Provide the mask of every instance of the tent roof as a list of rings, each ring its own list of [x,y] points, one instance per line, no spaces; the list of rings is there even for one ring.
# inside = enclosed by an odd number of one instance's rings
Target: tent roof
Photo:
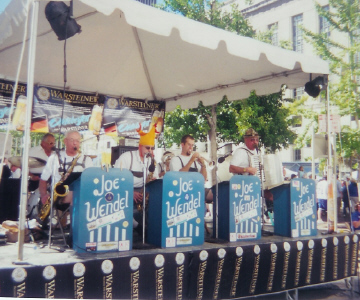
[[[285,84],[290,88],[302,87],[310,78],[310,72],[315,76],[329,74],[328,63],[318,58],[309,56],[286,50],[223,30],[145,5],[133,0],[74,0],[74,17],[82,28],[82,32],[68,39],[66,45],[67,73],[67,85],[70,89],[151,100],[163,100],[167,102],[167,110],[172,110],[179,104],[184,108],[196,107],[199,101],[203,101],[204,105],[211,105],[220,101],[226,94],[231,101],[248,97],[252,89],[259,95],[280,91],[281,84]],[[35,83],[58,87],[63,87],[64,41],[58,41],[45,17],[44,11],[47,1],[40,1],[35,68]],[[0,77],[7,79],[15,79],[20,52],[26,13],[26,0],[13,0],[0,16]],[[19,81],[27,82],[27,51],[26,50]]]

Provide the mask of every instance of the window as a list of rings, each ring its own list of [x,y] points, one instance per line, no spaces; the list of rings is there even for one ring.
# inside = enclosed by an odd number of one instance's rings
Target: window
[[[303,95],[305,91],[304,87],[299,87],[301,88],[297,88],[293,90],[293,98],[297,100],[300,100]]]
[[[300,27],[301,26],[303,22],[303,18],[302,14],[300,15],[294,16],[292,19],[293,40],[293,49],[294,51],[302,53],[303,51],[303,40],[302,31]]]
[[[271,44],[275,46],[278,46],[279,45],[278,38],[278,23],[275,23],[270,25],[269,24],[268,28],[271,32]]]
[[[293,160],[297,161],[300,161],[301,159],[301,149],[295,149],[294,151],[294,155],[295,159]]]
[[[151,5],[149,6],[154,5],[155,5],[157,1],[155,0],[136,0],[144,4]]]
[[[319,26],[320,26],[319,31],[320,33],[324,33],[328,36],[326,37],[330,37],[330,24],[328,20],[325,17],[319,16]],[[328,5],[321,8],[325,11],[329,11],[329,6]]]
[[[325,34],[327,38],[330,38],[330,25],[329,21],[325,17],[319,16],[319,30],[320,34]],[[329,5],[323,7],[321,8],[325,11],[329,11]],[[326,47],[329,48],[329,47],[328,43]]]
[[[292,119],[294,120],[294,124],[293,127],[301,127],[302,125],[302,116],[293,116]]]

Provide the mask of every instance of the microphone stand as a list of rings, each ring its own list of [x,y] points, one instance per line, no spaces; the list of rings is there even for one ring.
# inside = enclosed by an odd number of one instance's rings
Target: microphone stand
[[[142,215],[143,222],[142,227],[142,243],[145,244],[145,215],[146,197],[146,186],[145,188],[146,182],[146,171],[145,158],[144,156],[143,169],[143,201],[142,209],[143,217]]]
[[[52,167],[52,173],[51,178],[52,176],[51,183],[50,201],[50,205],[49,224],[50,222],[49,229],[48,249],[53,249],[62,252],[66,251],[64,249],[60,247],[56,247],[52,245],[52,221],[53,213],[54,195],[55,179],[55,164],[53,164]],[[60,152],[59,154],[58,150],[55,150],[51,156],[49,157],[53,156],[54,158],[55,159],[60,157]]]
[[[142,241],[144,245],[145,243],[145,223],[146,219],[145,215],[146,211],[146,187],[147,177],[146,173],[147,169],[147,165],[145,163],[145,159],[149,157],[151,158],[151,154],[149,153],[148,153],[144,156],[143,167],[143,203],[142,207],[143,217],[143,221],[142,236],[143,234]],[[149,168],[152,166],[151,164]],[[149,171],[150,173],[150,170]]]

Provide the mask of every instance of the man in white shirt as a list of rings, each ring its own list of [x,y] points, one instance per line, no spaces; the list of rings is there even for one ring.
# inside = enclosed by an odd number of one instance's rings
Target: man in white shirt
[[[170,162],[170,171],[194,172],[198,172],[202,174],[206,182],[207,178],[207,174],[206,167],[204,160],[205,159],[199,155],[201,154],[197,152],[193,152],[195,142],[194,138],[190,135],[184,135],[181,140],[181,154],[172,158]],[[207,203],[211,203],[213,199],[213,194],[210,188],[205,190],[205,199]]]
[[[170,171],[196,172],[200,172],[203,176],[206,181],[207,177],[206,167],[204,162],[204,158],[202,158],[198,152],[193,152],[195,142],[194,138],[190,135],[184,135],[181,140],[181,155],[172,158],[170,162]]]
[[[52,153],[55,146],[55,137],[50,133],[46,133],[43,137],[41,141],[40,145],[33,147],[29,149],[29,157],[32,157],[40,159],[46,162]],[[38,188],[40,177],[42,172],[44,168],[44,166],[40,166],[42,167],[30,168],[29,169],[29,178],[30,176],[29,185],[29,191],[33,191]]]
[[[54,179],[55,183],[59,182],[64,174],[66,174],[71,166],[73,165],[75,159],[77,159],[72,172],[82,172],[85,168],[92,167],[93,163],[90,157],[84,155],[80,153],[81,136],[79,132],[75,131],[68,131],[65,135],[64,142],[65,146],[65,150],[63,150],[58,153],[54,153],[48,158],[47,163],[41,175],[40,184],[39,182],[40,197],[42,204],[46,203],[50,195],[47,189],[47,182],[50,178],[54,172]],[[62,201],[62,203],[68,203],[72,204],[72,191],[70,191],[66,197]]]
[[[241,175],[256,175],[258,170],[257,166],[254,166],[252,162],[252,156],[258,156],[258,150],[257,152],[259,141],[259,135],[254,129],[250,128],[245,132],[244,139],[244,145],[235,150],[230,163],[229,170],[230,173]]]
[[[152,127],[148,133],[144,133],[140,127],[137,131],[139,132],[140,136],[138,150],[125,152],[116,160],[114,168],[127,169],[132,172],[134,180],[134,191],[133,195],[134,205],[134,214],[133,225],[134,229],[139,229],[137,233],[141,234],[140,230],[142,226],[142,216],[141,211],[138,211],[137,206],[142,206],[143,199],[144,173],[146,177],[145,183],[158,178],[158,173],[155,169],[154,153],[153,152],[155,148],[155,138],[156,128]]]

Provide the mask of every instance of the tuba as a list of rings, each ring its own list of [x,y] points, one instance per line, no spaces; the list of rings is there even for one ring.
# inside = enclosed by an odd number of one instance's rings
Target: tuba
[[[68,185],[64,185],[63,183],[71,173],[73,170],[81,154],[81,151],[79,151],[78,154],[73,161],[71,165],[67,171],[62,177],[60,181],[55,184],[53,191],[53,203],[55,203],[60,200],[66,197],[69,192],[69,187]],[[46,202],[47,203],[43,204],[41,208],[38,216],[41,221],[43,221],[49,216],[51,208],[51,197],[49,197]]]

